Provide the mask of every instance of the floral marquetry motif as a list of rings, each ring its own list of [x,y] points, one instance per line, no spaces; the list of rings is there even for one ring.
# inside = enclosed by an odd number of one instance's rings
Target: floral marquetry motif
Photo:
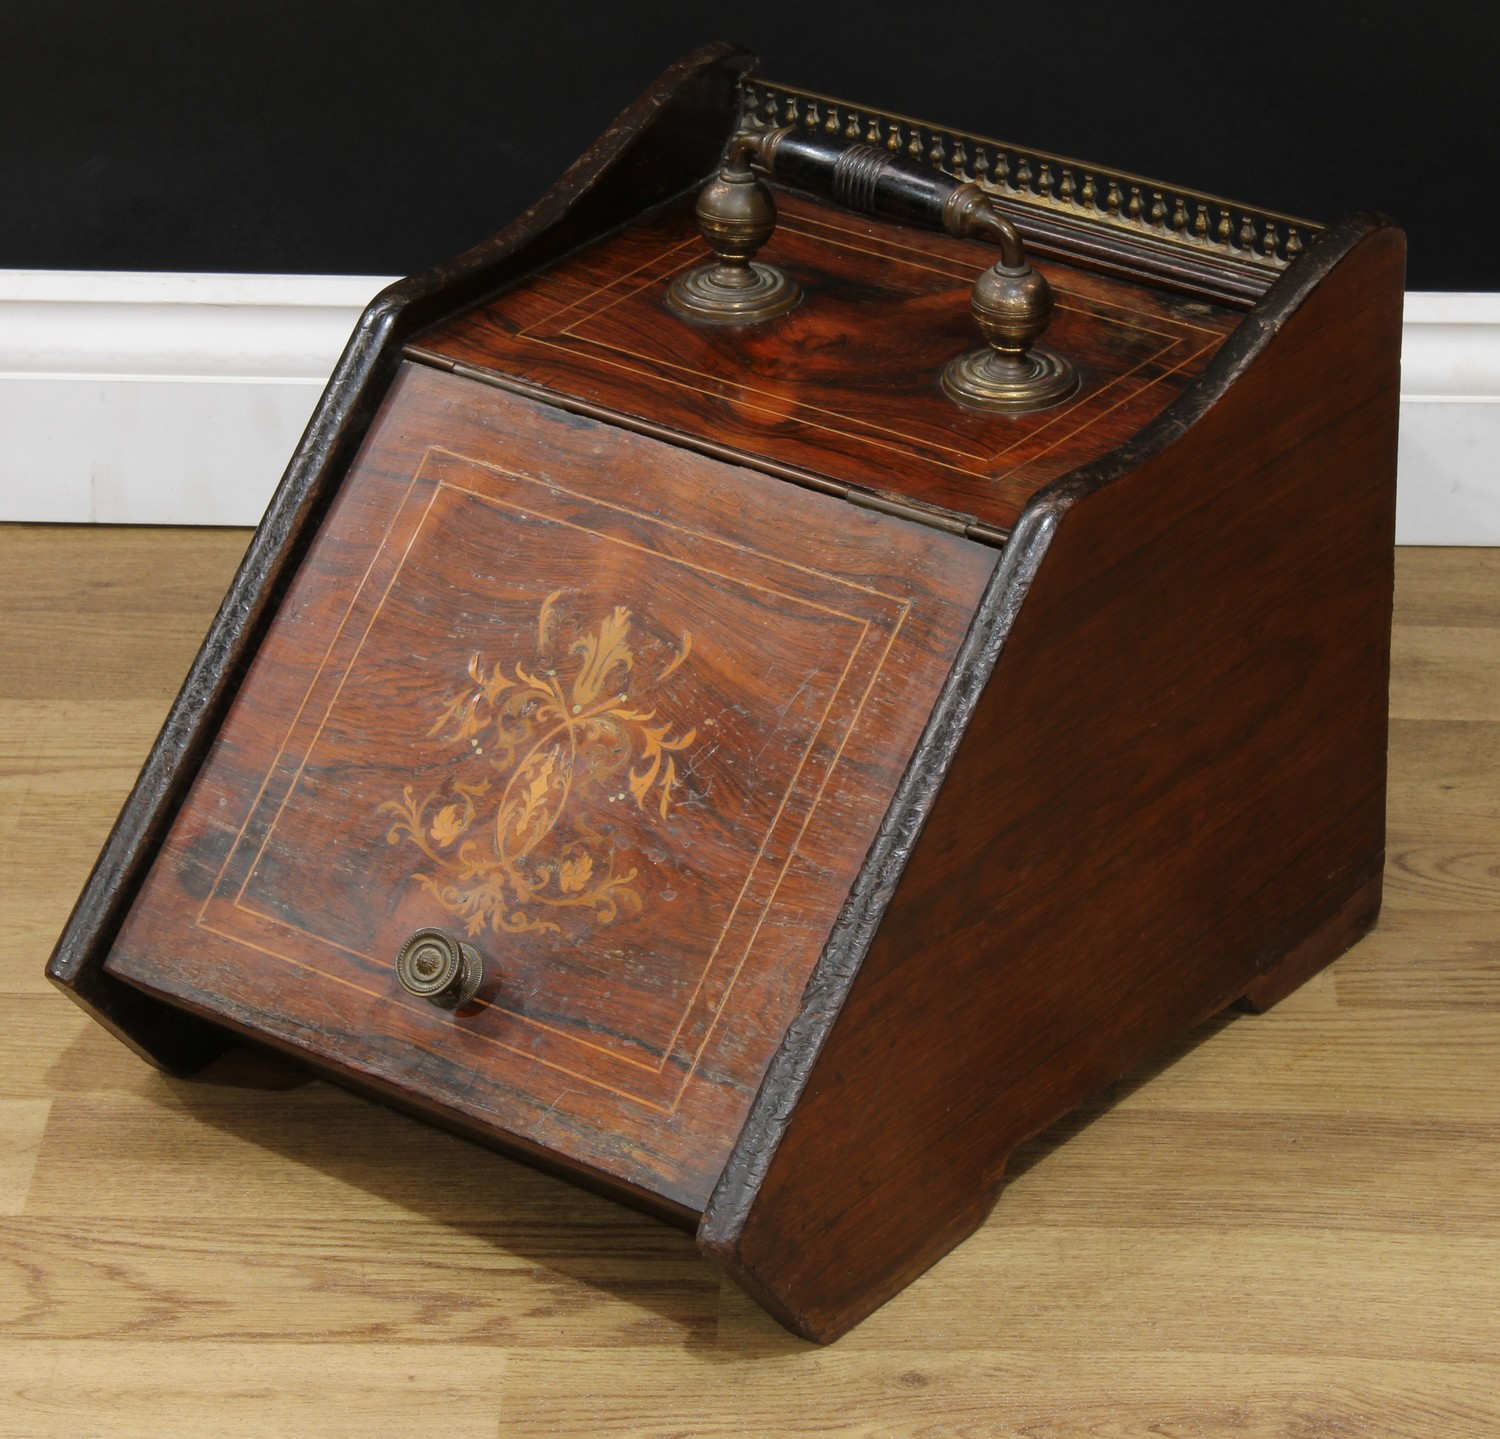
[[[417,798],[411,786],[378,808],[394,817],[387,840],[413,844],[434,870],[411,876],[473,937],[489,928],[497,932],[558,931],[569,918],[604,924],[642,910],[638,867],[622,863],[600,820],[606,806],[627,802],[665,822],[679,784],[678,758],[697,738],[696,728],[675,734],[674,721],[631,700],[631,689],[657,685],[681,665],[691,649],[691,634],[684,633],[680,649],[654,677],[639,675],[631,641],[632,612],[619,605],[585,631],[564,608],[565,592],[555,591],[541,605],[534,662],[487,665],[477,652],[468,665],[469,686],[448,699],[427,737],[471,756],[477,777],[458,778]]]
[[[351,1072],[373,1076],[422,1068],[425,1101],[671,1205],[701,1206],[880,825],[995,561],[993,550],[594,423],[457,377],[408,366],[297,578],[111,963],[296,1050],[328,1042]],[[469,1002],[449,1011],[402,983],[399,958],[410,936],[441,931],[475,951],[484,976]]]

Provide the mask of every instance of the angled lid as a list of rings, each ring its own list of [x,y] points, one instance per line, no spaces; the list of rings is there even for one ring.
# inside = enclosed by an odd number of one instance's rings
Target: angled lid
[[[700,1210],[915,747],[996,558],[993,550],[460,378],[406,366],[309,550],[106,964],[115,976],[468,1129],[590,1175],[665,1208]],[[473,995],[413,993],[437,985],[434,952],[408,948],[405,987],[396,962],[411,935],[431,928],[474,951]]]

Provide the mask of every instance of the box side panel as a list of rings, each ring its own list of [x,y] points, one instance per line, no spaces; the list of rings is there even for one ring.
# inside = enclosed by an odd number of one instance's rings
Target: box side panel
[[[699,1237],[793,1328],[830,1339],[896,1292],[983,1220],[1011,1149],[1177,1033],[1245,994],[1274,999],[1281,960],[1306,976],[1374,920],[1382,855],[1402,236],[1368,225],[1330,239],[1326,278],[1286,313],[1264,308],[1219,380],[1223,393],[1180,434],[1158,434],[1133,472],[1072,480],[1057,493],[1057,527],[889,909],[799,1090],[756,1110]],[[794,1064],[783,1051],[766,1088]]]

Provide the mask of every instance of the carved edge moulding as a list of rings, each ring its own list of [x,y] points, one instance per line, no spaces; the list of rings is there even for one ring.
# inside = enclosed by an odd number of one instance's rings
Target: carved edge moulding
[[[240,1040],[210,1007],[163,1000],[105,967],[242,691],[372,439],[410,392],[430,396],[429,414],[480,381],[516,392],[490,415],[580,413],[612,441],[709,456],[718,474],[821,491],[810,514],[849,498],[896,532],[938,530],[954,553],[986,558],[929,709],[743,1116],[712,1141],[714,1174],[685,1192],[653,1191],[536,1142],[509,1138],[397,1073],[373,1076],[268,1030],[264,1037],[331,1078],[696,1229],[700,1248],[792,1331],[832,1340],[903,1288],[986,1218],[1012,1150],[1184,1030],[1237,1001],[1264,1008],[1335,958],[1373,924],[1380,902],[1403,236],[1382,216],[1358,215],[1320,226],[1038,151],[987,140],[761,81],[746,51],[720,44],[669,69],[533,207],[489,242],[380,294],[363,314],[47,967],[50,979],[152,1064],[187,1074]],[[433,369],[422,337],[702,186],[736,132],[786,125],[856,138],[984,190],[1040,257],[1247,312],[1181,394],[1122,444],[1035,490],[1009,534],[685,434],[682,425],[495,376]],[[696,710],[657,735],[622,687],[615,718],[641,780],[628,802],[666,822],[683,757],[703,732]],[[427,814],[417,785],[374,796],[397,855],[437,829],[457,844],[472,822],[458,790]],[[470,690],[502,706],[511,686],[551,692],[517,638],[478,660]],[[562,857],[555,897],[573,899],[612,871],[587,845]],[[633,643],[618,612],[597,605],[579,620],[579,640],[619,655]],[[684,682],[688,623],[646,666],[652,679]],[[549,642],[550,583],[525,612],[540,654]],[[408,993],[441,967],[424,949],[407,958]],[[545,761],[520,752],[510,778],[537,789]],[[495,829],[519,790],[510,787],[483,823]],[[453,1020],[421,1009],[432,1034]]]

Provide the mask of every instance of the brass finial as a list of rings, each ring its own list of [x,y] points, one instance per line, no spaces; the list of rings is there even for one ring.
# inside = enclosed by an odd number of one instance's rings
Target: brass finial
[[[989,347],[958,356],[943,370],[942,385],[949,397],[966,406],[1013,413],[1041,409],[1059,402],[1076,391],[1079,381],[1073,366],[1059,355],[1033,347],[1050,320],[1053,304],[1051,286],[1027,261],[1021,239],[1013,224],[996,211],[978,185],[961,186],[949,200],[944,218],[945,228],[955,235],[981,235],[1000,246],[1000,260],[977,278],[971,294],[971,311]]]
[[[750,168],[750,157],[759,144],[757,135],[737,136],[716,176],[705,185],[697,200],[696,215],[699,229],[717,257],[716,263],[702,266],[674,279],[667,296],[668,306],[686,318],[714,323],[732,323],[764,320],[791,310],[801,298],[801,288],[779,268],[752,260],[774,231],[778,212],[769,188]]]

